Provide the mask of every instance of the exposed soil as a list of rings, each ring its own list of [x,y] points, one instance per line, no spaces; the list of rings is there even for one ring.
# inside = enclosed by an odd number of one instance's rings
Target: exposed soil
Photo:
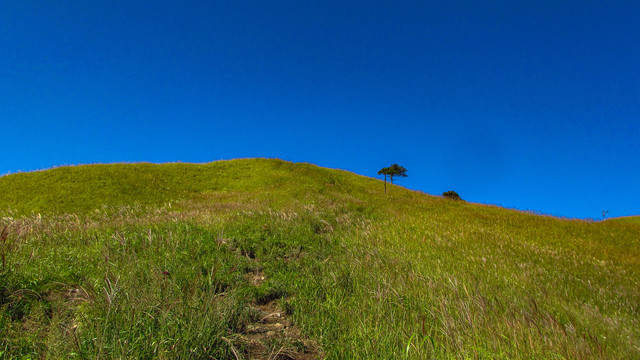
[[[277,300],[272,300],[264,304],[254,304],[253,306],[260,314],[258,321],[247,326],[245,333],[236,339],[245,350],[244,359],[261,360],[267,359],[272,360],[309,360],[322,359],[323,357],[316,342],[305,337],[297,326],[293,324],[288,314],[278,306]],[[265,279],[264,274],[260,271],[250,273],[248,280],[255,286],[260,285]]]

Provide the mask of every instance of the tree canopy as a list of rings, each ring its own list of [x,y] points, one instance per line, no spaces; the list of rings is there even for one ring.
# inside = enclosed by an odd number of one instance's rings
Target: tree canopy
[[[391,166],[383,168],[382,169],[378,171],[378,175],[383,175],[385,180],[385,194],[386,192],[386,182],[387,176],[389,176],[391,184],[393,184],[393,180],[394,176],[401,177],[407,177],[406,173],[407,171],[404,167],[397,164],[392,164]]]

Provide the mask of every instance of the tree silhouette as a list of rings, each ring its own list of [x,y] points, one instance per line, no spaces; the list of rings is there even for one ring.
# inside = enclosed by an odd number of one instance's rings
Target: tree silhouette
[[[389,169],[388,176],[389,174],[391,184],[393,184],[393,178],[394,176],[403,177],[407,177],[406,173],[407,171],[404,167],[397,164],[393,164],[387,169]]]
[[[386,168],[382,168],[382,169],[378,171],[378,175],[383,175],[384,177],[384,190],[385,194],[387,193],[386,180],[387,182],[388,170],[389,169],[387,166]]]
[[[383,175],[384,177],[384,185],[385,193],[387,192],[386,181],[387,180],[387,176],[389,176],[391,184],[393,184],[393,180],[394,176],[401,177],[407,177],[406,173],[407,171],[404,167],[397,164],[392,164],[391,166],[383,168],[382,169],[378,171],[378,175]]]

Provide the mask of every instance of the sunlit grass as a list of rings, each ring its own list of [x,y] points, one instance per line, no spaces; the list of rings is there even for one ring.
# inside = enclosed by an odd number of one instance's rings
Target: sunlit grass
[[[640,216],[632,216],[628,217],[623,217],[615,218],[607,220],[609,222],[613,222],[621,224],[627,224],[640,225]]]
[[[1,245],[6,267],[0,272],[0,358],[238,358],[248,345],[242,341],[248,325],[256,321],[255,304],[276,298],[308,339],[316,340],[326,358],[417,359],[603,359],[640,357],[640,229],[633,223],[613,221],[593,222],[554,219],[500,208],[453,201],[393,187],[385,196],[382,182],[345,172],[273,160],[238,160],[201,165],[183,164],[98,165],[0,177],[1,207],[5,209],[0,227],[8,226],[8,236]],[[298,340],[289,344],[269,343],[274,348],[304,348]],[[262,272],[266,279],[256,286],[250,282],[250,274]]]

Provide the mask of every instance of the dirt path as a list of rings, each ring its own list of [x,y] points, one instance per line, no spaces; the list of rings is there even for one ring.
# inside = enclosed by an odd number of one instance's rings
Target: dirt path
[[[319,347],[316,342],[305,337],[299,328],[291,321],[290,316],[278,306],[277,300],[272,300],[266,303],[252,305],[260,315],[258,321],[247,326],[246,332],[237,339],[245,350],[244,358],[254,360],[309,360],[322,359],[323,357],[319,351]],[[265,279],[265,275],[261,272],[249,274],[248,280],[255,286],[259,286]]]

